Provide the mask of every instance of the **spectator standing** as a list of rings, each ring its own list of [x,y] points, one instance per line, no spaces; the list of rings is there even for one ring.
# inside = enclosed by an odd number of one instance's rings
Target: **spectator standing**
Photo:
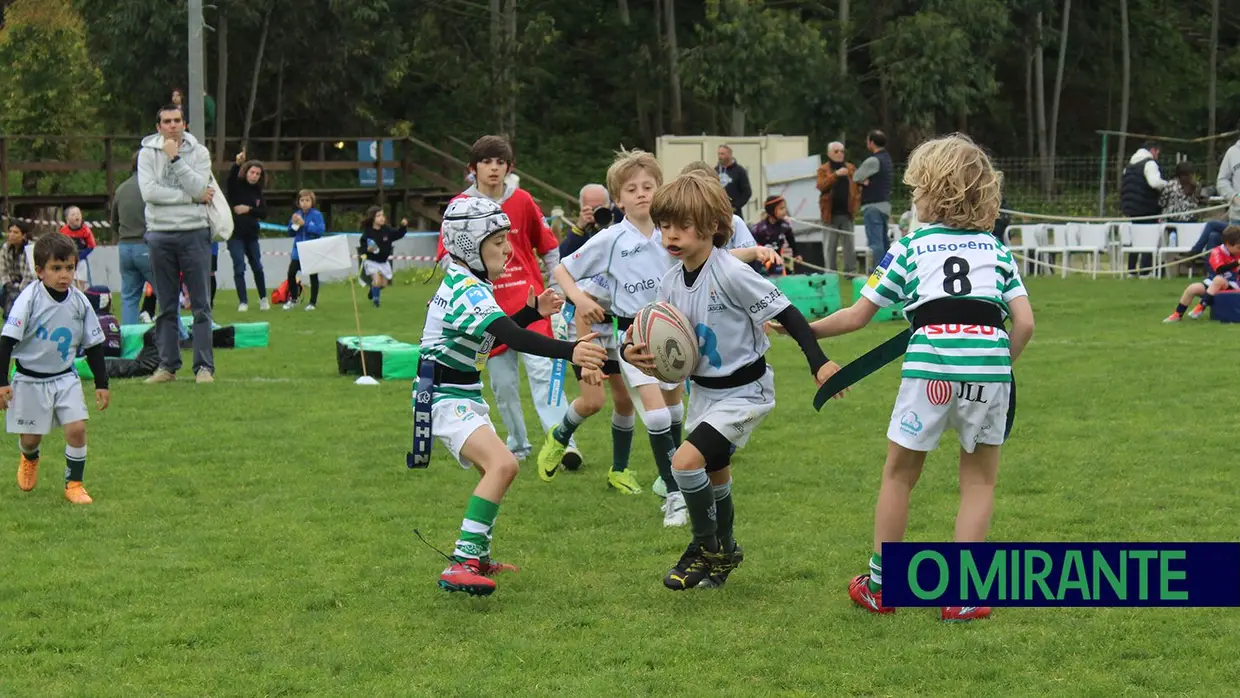
[[[861,201],[861,188],[854,179],[856,165],[846,162],[844,144],[837,141],[829,144],[827,150],[827,161],[817,169],[817,187],[820,192],[819,204],[821,219],[824,225],[828,227],[824,249],[824,256],[827,268],[832,271],[837,270],[837,251],[842,240],[843,246],[843,268],[846,273],[856,273],[855,237],[853,231],[853,222]]]
[[[160,367],[146,382],[163,383],[172,381],[182,364],[178,340],[178,287],[183,279],[189,294],[193,318],[193,368],[197,383],[213,383],[212,321],[209,294],[211,232],[206,210],[216,193],[211,186],[211,162],[209,152],[185,128],[183,116],[179,107],[169,105],[158,111],[158,132],[143,139],[138,168],[138,182],[145,205],[146,235],[159,309],[156,325],[156,340],[160,355]]]
[[[583,186],[579,193],[579,202],[580,212],[577,221],[572,226],[559,247],[561,260],[571,255],[598,231],[610,225],[612,221],[612,204],[609,193],[603,184],[591,183]],[[444,261],[451,261],[446,256]],[[606,219],[601,220],[598,216]]]
[[[1167,186],[1167,182],[1163,179],[1157,162],[1160,150],[1159,143],[1147,140],[1131,157],[1122,174],[1120,194],[1122,212],[1125,217],[1134,218],[1147,218],[1137,223],[1147,223],[1154,222],[1154,217],[1162,213],[1160,202],[1160,193]],[[1153,266],[1153,253],[1145,253],[1140,255],[1139,263],[1141,268],[1148,269]],[[1138,263],[1138,256],[1133,254],[1127,255],[1129,273],[1134,273]],[[1152,271],[1145,271],[1142,275],[1150,275]]]
[[[0,304],[3,310],[3,315],[6,319],[17,296],[37,278],[27,258],[26,247],[31,241],[31,227],[25,222],[10,220],[6,233],[6,240],[0,253]]]
[[[720,146],[717,152],[718,164],[716,169],[720,182],[724,187],[731,202],[734,215],[743,217],[742,210],[752,197],[752,191],[747,170],[736,161],[731,147],[725,144]]]
[[[227,243],[233,267],[235,285],[239,303],[238,312],[248,312],[248,295],[245,280],[247,258],[253,274],[259,299],[259,309],[265,311],[270,309],[267,293],[259,239],[260,225],[267,213],[263,189],[265,172],[263,164],[257,160],[246,161],[246,153],[243,149],[236,157],[227,179],[227,200],[233,209],[234,233]]]
[[[853,173],[853,180],[862,186],[860,204],[867,241],[875,267],[879,264],[887,249],[887,230],[891,212],[890,197],[894,180],[894,171],[891,157],[886,149],[888,137],[880,130],[872,130],[867,136],[867,148],[871,154]]]
[[[119,260],[122,281],[121,292],[122,297],[121,320],[122,325],[138,324],[145,284],[150,283],[154,288],[154,278],[152,274],[148,247],[145,241],[146,228],[144,203],[138,181],[137,172],[138,154],[135,153],[132,175],[119,185],[114,192],[110,215],[110,220],[113,230],[117,231]]]

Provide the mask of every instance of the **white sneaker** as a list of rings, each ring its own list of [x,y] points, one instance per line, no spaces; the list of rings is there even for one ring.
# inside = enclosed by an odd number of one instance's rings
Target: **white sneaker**
[[[237,310],[239,312],[247,312],[248,310],[248,304],[243,302],[244,303],[239,303]]]
[[[313,304],[309,304],[305,307],[304,311],[311,311],[316,310],[316,306]]]
[[[666,485],[663,481],[661,477],[656,477],[651,487],[653,493],[660,498],[666,498],[668,494]]]
[[[151,315],[144,311],[139,314],[139,322],[142,324],[151,324],[153,321]]]
[[[289,301],[284,303],[282,307],[285,311],[291,310],[295,305],[294,301]]]
[[[664,527],[677,527],[686,526],[689,521],[687,506],[684,501],[683,494],[679,491],[669,493],[663,503],[664,519]]]
[[[260,311],[266,311],[270,310],[270,304],[268,299],[264,298],[260,299],[259,306]]]

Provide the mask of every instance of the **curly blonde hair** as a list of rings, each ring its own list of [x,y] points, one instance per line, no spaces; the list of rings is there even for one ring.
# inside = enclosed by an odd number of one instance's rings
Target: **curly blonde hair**
[[[661,227],[676,225],[682,227],[693,226],[699,239],[711,239],[714,247],[722,247],[728,243],[733,232],[732,207],[725,191],[714,176],[692,171],[676,178],[656,191],[651,204],[651,219]]]
[[[986,231],[993,229],[1001,204],[1002,175],[993,166],[988,155],[967,136],[957,133],[923,142],[910,155],[903,182],[913,190],[913,198],[919,220],[941,224],[955,229]]]

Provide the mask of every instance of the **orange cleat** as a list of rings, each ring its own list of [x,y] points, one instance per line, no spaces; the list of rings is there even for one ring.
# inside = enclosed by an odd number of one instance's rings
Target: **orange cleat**
[[[983,619],[990,617],[992,610],[990,607],[944,607],[941,612],[941,620],[951,622],[962,622],[974,620]]]
[[[851,580],[848,591],[851,599],[858,605],[870,612],[880,614],[892,613],[897,609],[882,606],[882,591],[871,592],[868,587],[869,575],[860,575]]]
[[[462,591],[471,596],[488,596],[496,589],[496,583],[486,576],[490,569],[490,563],[484,568],[478,559],[468,559],[454,563],[441,574],[438,583],[441,588],[449,592]]]
[[[34,489],[37,483],[38,459],[31,460],[23,453],[20,458],[19,466],[17,474],[17,482],[20,489],[24,491],[30,491]]]
[[[82,482],[78,481],[71,481],[66,484],[65,491],[65,498],[73,504],[91,504],[93,500],[84,488]]]

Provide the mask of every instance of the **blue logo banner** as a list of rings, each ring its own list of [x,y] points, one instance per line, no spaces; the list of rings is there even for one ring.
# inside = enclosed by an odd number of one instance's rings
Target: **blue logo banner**
[[[883,545],[883,604],[892,607],[987,606],[998,607],[1240,607],[1240,543],[887,543]]]

